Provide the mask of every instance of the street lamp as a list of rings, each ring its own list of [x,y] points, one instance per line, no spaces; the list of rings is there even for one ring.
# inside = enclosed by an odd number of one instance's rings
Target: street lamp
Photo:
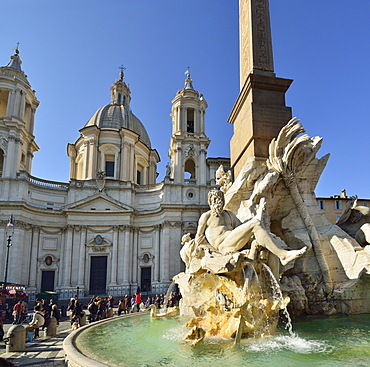
[[[7,230],[6,232],[8,237],[6,241],[7,242],[6,247],[7,245],[6,259],[4,277],[4,285],[6,289],[7,278],[8,272],[9,252],[10,247],[12,244],[12,236],[14,233],[14,219],[13,215],[11,215],[8,222],[7,226]]]

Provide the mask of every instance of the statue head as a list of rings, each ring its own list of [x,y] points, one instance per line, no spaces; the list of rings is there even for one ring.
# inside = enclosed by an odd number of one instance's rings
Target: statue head
[[[208,203],[210,207],[211,211],[214,215],[219,216],[222,214],[225,203],[224,194],[221,190],[217,189],[212,189],[208,194]]]

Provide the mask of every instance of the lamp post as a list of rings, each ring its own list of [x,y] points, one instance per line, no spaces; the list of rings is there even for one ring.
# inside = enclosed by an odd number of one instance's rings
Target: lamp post
[[[7,245],[6,259],[4,277],[4,285],[6,289],[7,278],[8,274],[9,252],[10,248],[12,244],[12,236],[14,233],[14,219],[13,215],[11,215],[8,222],[7,227],[7,235],[8,237],[6,241],[7,242],[6,247]]]

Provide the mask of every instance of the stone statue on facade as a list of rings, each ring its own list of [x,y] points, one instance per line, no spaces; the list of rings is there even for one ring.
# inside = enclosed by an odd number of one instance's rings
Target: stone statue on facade
[[[167,163],[166,168],[166,172],[165,176],[168,177],[170,177],[171,173],[171,168],[170,163]]]

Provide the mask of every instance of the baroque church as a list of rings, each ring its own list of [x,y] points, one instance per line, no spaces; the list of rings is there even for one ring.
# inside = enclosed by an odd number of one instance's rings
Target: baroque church
[[[74,294],[84,297],[91,295],[105,295],[122,296],[139,290],[145,294],[166,292],[173,276],[185,268],[180,257],[181,237],[186,233],[195,234],[200,215],[208,209],[207,193],[215,183],[215,172],[221,164],[227,169],[230,165],[229,158],[207,158],[207,149],[210,143],[206,133],[205,118],[208,105],[202,94],[195,90],[189,72],[182,89],[177,92],[172,102],[172,132],[168,153],[171,163],[167,165],[163,182],[156,182],[159,157],[142,122],[133,113],[130,107],[131,93],[122,71],[110,89],[111,102],[99,108],[79,131],[80,135],[75,144],[68,144],[67,150],[70,161],[70,182],[55,182],[34,177],[31,170],[34,153],[39,149],[34,134],[35,115],[39,102],[22,69],[18,48],[7,66],[0,67],[0,235],[4,245],[0,247],[0,272],[9,281],[25,285],[31,302],[40,291],[56,291],[61,299],[68,299]],[[10,215],[14,216],[14,227],[7,226]],[[11,246],[7,248],[7,239],[11,239]]]

